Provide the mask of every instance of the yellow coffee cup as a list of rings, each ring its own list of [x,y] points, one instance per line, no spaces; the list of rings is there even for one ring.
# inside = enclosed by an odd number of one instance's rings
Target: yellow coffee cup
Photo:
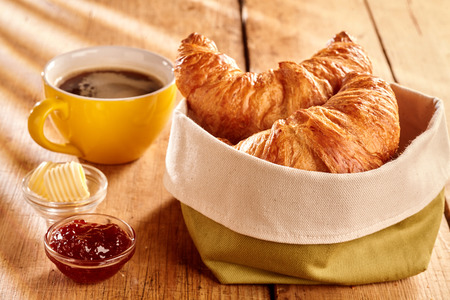
[[[170,117],[175,102],[176,90],[172,63],[161,55],[141,49],[118,46],[100,46],[81,49],[63,54],[55,57],[47,63],[42,73],[44,87],[45,99],[35,105],[28,118],[28,129],[31,136],[38,144],[49,150],[74,155],[91,162],[103,164],[119,164],[133,161],[141,157],[164,127]],[[99,70],[125,70],[150,75],[158,79],[161,85],[157,90],[139,95],[102,98],[90,95],[81,95],[66,91],[60,87],[61,83],[72,76]],[[67,142],[62,144],[49,140],[44,133],[44,125],[47,118],[51,120],[55,128]],[[114,88],[120,91],[121,85],[115,83]]]

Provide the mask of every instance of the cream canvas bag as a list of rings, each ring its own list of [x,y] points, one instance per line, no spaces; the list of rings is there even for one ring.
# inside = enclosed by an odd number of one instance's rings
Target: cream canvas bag
[[[186,223],[204,261],[222,282],[259,283],[262,275],[275,274],[278,276],[264,276],[262,282],[277,283],[311,283],[332,282],[342,284],[350,284],[399,279],[423,271],[428,262],[442,215],[444,195],[442,191],[450,173],[450,149],[443,105],[442,101],[393,84],[399,106],[401,133],[399,156],[377,169],[366,172],[350,174],[333,174],[300,170],[276,165],[237,151],[213,137],[189,118],[185,100],[181,101],[174,112],[170,137],[166,158],[166,171],[164,183],[168,191],[181,202]],[[395,276],[386,275],[387,271],[377,277],[367,276],[363,278],[342,280],[328,276],[324,278],[304,274],[305,266],[297,266],[295,270],[286,271],[287,266],[298,265],[292,263],[292,257],[312,262],[323,252],[311,250],[326,245],[326,249],[343,249],[342,244],[358,242],[358,248],[346,247],[354,252],[361,251],[361,239],[369,238],[424,212],[428,207],[428,213],[423,217],[431,222],[421,229],[429,231],[432,237],[425,249],[425,261],[411,271]],[[267,263],[246,265],[247,258],[255,257],[257,253],[265,253],[268,244],[282,247],[289,245],[294,250],[285,256],[290,263],[285,266],[266,268]],[[217,246],[222,245],[226,249],[230,242],[229,237],[236,235],[244,240],[240,244],[262,242],[261,249],[256,248],[250,253],[235,253],[231,250],[228,259]],[[216,226],[222,229],[220,236],[229,236],[223,240],[201,238]],[[305,258],[305,246],[311,247],[307,251],[315,254]],[[224,276],[222,268],[216,266],[227,266]],[[391,235],[401,234],[394,230]],[[354,261],[355,255],[350,255],[350,259]],[[362,255],[361,260],[370,259]],[[215,253],[220,253],[220,257],[215,257]],[[355,271],[348,269],[349,275]],[[400,267],[394,264],[391,269]],[[282,255],[276,259],[284,260]]]

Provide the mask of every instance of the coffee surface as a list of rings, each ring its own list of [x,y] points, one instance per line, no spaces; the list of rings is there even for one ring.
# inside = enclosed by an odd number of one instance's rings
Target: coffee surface
[[[163,87],[163,83],[158,79],[152,75],[139,72],[132,70],[91,70],[69,76],[59,85],[59,88],[70,93],[82,96],[96,98],[123,98],[139,96],[153,92]]]

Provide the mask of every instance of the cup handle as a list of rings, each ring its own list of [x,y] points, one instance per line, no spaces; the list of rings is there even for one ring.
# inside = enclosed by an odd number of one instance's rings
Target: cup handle
[[[52,151],[57,152],[73,155],[80,157],[83,156],[81,151],[71,143],[61,144],[55,143],[49,140],[44,134],[44,127],[45,121],[49,114],[54,111],[58,111],[62,114],[63,118],[67,118],[69,114],[69,110],[68,103],[57,98],[52,97],[44,100],[36,104],[30,113],[28,120],[28,130],[31,136],[36,143],[45,148]]]

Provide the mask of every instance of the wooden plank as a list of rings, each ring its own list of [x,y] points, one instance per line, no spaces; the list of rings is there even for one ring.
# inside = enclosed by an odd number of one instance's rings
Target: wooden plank
[[[402,0],[398,1],[380,0],[368,0],[369,6],[372,13],[396,79],[401,84],[430,95],[443,99],[447,104],[450,100],[449,96],[450,92],[450,74],[448,70],[450,63],[450,49],[447,45],[450,41],[450,2],[445,0],[434,0],[430,1],[416,0]],[[446,109],[450,109],[449,104]]]
[[[60,53],[86,46],[112,44],[133,46],[156,51],[174,60],[179,43],[192,31],[201,32],[215,40],[221,48],[235,58],[240,65],[245,65],[238,2],[234,0],[216,1],[166,1],[160,0],[106,1],[67,1],[59,0],[43,1],[8,0],[0,2],[0,117],[0,178],[0,291],[1,299],[171,299],[188,298],[197,299],[240,298],[269,299],[269,288],[263,285],[220,285],[203,264],[185,228],[178,202],[162,186],[165,153],[169,132],[169,125],[142,158],[133,163],[119,166],[98,166],[109,179],[108,196],[98,208],[100,212],[115,215],[128,221],[137,230],[138,242],[135,256],[115,277],[95,285],[78,285],[64,277],[44,255],[42,240],[47,224],[24,202],[20,188],[20,181],[26,173],[42,161],[67,161],[75,158],[45,150],[33,142],[27,133],[26,122],[29,111],[42,96],[40,73],[47,60]]]
[[[367,50],[374,64],[374,73],[389,81],[397,80],[401,83],[421,91],[432,93],[440,97],[448,97],[448,60],[448,48],[441,47],[435,61],[431,64],[434,48],[439,48],[438,39],[447,38],[444,46],[450,43],[448,38],[449,10],[444,10],[444,1],[437,1],[433,9],[426,7],[431,2],[421,1],[414,1],[415,9],[422,11],[417,13],[418,22],[430,19],[434,12],[440,11],[437,20],[427,26],[419,24],[422,31],[420,44],[415,37],[408,38],[415,25],[404,18],[411,17],[411,12],[405,13],[403,8],[398,8],[398,1],[359,1],[355,0],[339,1],[268,1],[246,0],[248,45],[251,70],[258,71],[277,67],[276,63],[283,60],[300,61],[308,57],[323,46],[324,42],[334,34],[342,30],[346,30],[358,38],[359,43]],[[429,298],[444,299],[448,296],[449,268],[448,242],[450,234],[447,224],[443,222],[428,271],[414,277],[396,282],[353,287],[276,285],[274,294],[278,299],[363,299],[367,298],[420,299]],[[431,75],[436,82],[430,87],[427,74],[438,68],[440,73]],[[422,54],[417,48],[422,47],[425,42],[429,43]],[[430,30],[438,30],[437,35],[433,34]],[[408,54],[410,48],[416,48],[410,51],[415,55]],[[398,47],[391,46],[397,42]],[[438,24],[444,25],[437,29]],[[436,93],[440,90],[443,94]]]
[[[268,1],[246,0],[248,45],[250,56],[251,71],[260,71],[277,67],[278,62],[288,60],[299,62],[312,56],[315,52],[324,47],[328,40],[338,33],[344,30],[355,37],[368,53],[374,65],[374,73],[389,81],[393,79],[390,70],[371,20],[363,0],[329,1],[324,0],[314,1]]]

